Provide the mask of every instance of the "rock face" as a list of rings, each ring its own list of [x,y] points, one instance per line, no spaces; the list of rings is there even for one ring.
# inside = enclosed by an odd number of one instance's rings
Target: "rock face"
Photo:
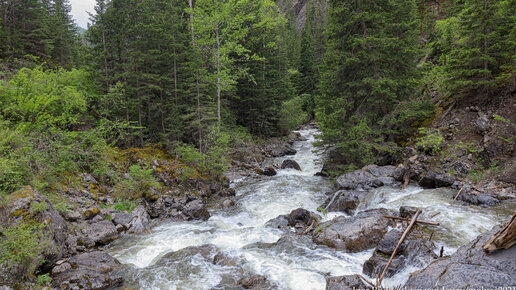
[[[134,209],[132,213],[132,219],[130,223],[128,225],[128,233],[135,234],[139,234],[147,232],[151,231],[150,230],[150,217],[143,205],[140,205]]]
[[[446,187],[451,186],[455,182],[455,178],[453,176],[446,174],[437,174],[436,172],[432,171],[428,171],[426,175],[419,181],[419,185],[425,188],[433,188]]]
[[[375,188],[386,185],[392,185],[396,183],[396,181],[393,177],[395,173],[395,166],[384,166],[368,165],[362,169],[358,170],[342,175],[338,177],[335,184],[337,189],[352,190],[368,190],[372,188]]]
[[[387,231],[388,226],[392,223],[382,215],[391,213],[385,210],[372,210],[370,211],[362,212],[352,217],[338,217],[330,221],[322,223],[316,228],[313,240],[315,243],[325,245],[335,249],[350,252],[358,252],[376,247]]]
[[[52,273],[52,286],[61,289],[111,289],[121,286],[124,280],[122,265],[117,260],[106,253],[98,251],[73,256],[65,263],[55,267]]]
[[[296,161],[289,159],[285,159],[287,160],[284,160],[281,166],[281,169],[293,169],[298,170],[300,171],[301,169],[299,165]]]
[[[68,228],[66,222],[56,209],[52,205],[48,199],[29,186],[12,195],[12,199],[8,205],[8,220],[10,226],[14,226],[23,222],[32,221],[39,225],[45,225],[44,230],[48,234],[50,245],[43,250],[42,254],[46,262],[42,265],[43,270],[50,270],[54,263],[64,256],[66,248],[66,242],[68,235]]]
[[[401,245],[386,274],[386,277],[391,277],[399,272],[409,265],[420,267],[425,265],[437,257],[433,250],[435,249],[435,245],[428,240],[409,235],[405,241]],[[402,232],[398,230],[391,230],[384,236],[375,250],[371,258],[366,261],[363,266],[363,273],[371,277],[380,276],[402,235]]]
[[[436,260],[424,269],[411,275],[404,287],[410,288],[466,288],[470,287],[481,288],[483,287],[493,289],[516,285],[516,247],[514,246],[508,249],[493,253],[489,255],[485,255],[481,247],[489,238],[499,230],[499,227],[495,227],[489,232],[478,237],[470,243],[462,247],[455,253],[452,256]]]
[[[344,212],[350,215],[354,214],[355,210],[363,199],[367,197],[368,193],[369,192],[363,191],[343,190],[339,190],[332,195],[328,197],[325,201],[321,206],[321,208],[328,212],[337,211]]]
[[[360,277],[361,276],[354,274],[356,275],[347,275],[335,277],[330,277],[326,278],[326,290],[334,290],[355,289],[370,289],[370,287],[364,283]]]
[[[118,239],[118,232],[116,227],[112,221],[106,220],[102,220],[102,221],[89,225],[81,231],[83,235],[78,239],[77,244],[89,248],[93,247],[97,245],[104,245],[114,240]]]

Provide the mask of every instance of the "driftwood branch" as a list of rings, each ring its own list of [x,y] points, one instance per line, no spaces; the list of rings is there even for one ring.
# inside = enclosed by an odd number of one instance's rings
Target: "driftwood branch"
[[[488,254],[499,249],[508,249],[516,244],[516,212],[506,225],[499,231],[490,238],[482,247],[485,253]]]
[[[454,203],[464,188],[465,186],[464,184],[462,187],[456,195],[454,199],[451,204],[452,207]]]
[[[389,260],[382,273],[378,282],[377,286],[378,288],[381,284],[383,279],[388,269],[401,245],[415,224],[416,224],[417,218],[420,214],[422,209],[418,209],[417,211],[412,218],[410,223],[409,225],[401,237]]]
[[[426,221],[416,220],[416,223],[431,225],[438,226],[441,224],[436,222]],[[396,220],[410,221],[412,220],[408,218],[398,217],[394,216],[384,215],[385,218],[395,219]]]

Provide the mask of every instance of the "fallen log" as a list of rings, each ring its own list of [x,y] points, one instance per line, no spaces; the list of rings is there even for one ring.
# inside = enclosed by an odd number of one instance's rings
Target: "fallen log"
[[[416,224],[417,218],[422,211],[419,208],[412,218],[410,223],[406,230],[404,232],[399,241],[390,258],[388,262],[381,275],[377,284],[377,287],[380,287],[383,279],[388,269],[401,245],[415,224]]]
[[[436,222],[426,221],[416,220],[416,223],[431,225],[438,226],[441,224]],[[410,221],[412,220],[408,218],[398,217],[394,216],[384,215],[385,218],[395,219],[397,220]]]
[[[482,247],[485,253],[488,254],[494,251],[501,249],[508,249],[516,244],[516,212],[506,225],[499,231],[490,238]]]

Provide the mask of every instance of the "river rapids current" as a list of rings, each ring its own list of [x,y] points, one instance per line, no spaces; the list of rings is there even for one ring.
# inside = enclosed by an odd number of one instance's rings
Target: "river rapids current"
[[[263,275],[279,289],[325,289],[325,275],[335,276],[351,274],[361,274],[364,262],[371,256],[373,249],[359,253],[349,254],[326,247],[295,240],[277,247],[274,243],[284,235],[280,230],[263,226],[267,221],[280,215],[290,213],[292,209],[303,208],[315,212],[327,197],[325,193],[331,191],[331,181],[322,177],[314,176],[321,168],[322,155],[316,151],[312,144],[318,132],[315,128],[297,131],[308,140],[294,143],[297,155],[287,157],[298,162],[302,171],[291,169],[279,170],[276,176],[234,181],[236,207],[226,209],[215,203],[210,209],[211,217],[208,221],[186,222],[165,222],[155,227],[151,234],[126,236],[106,250],[129,268],[125,287],[132,289],[239,289],[235,283],[238,279],[255,274]],[[450,254],[479,235],[505,220],[511,214],[514,204],[506,204],[490,209],[456,204],[452,208],[449,204],[455,192],[448,189],[428,190],[413,186],[404,189],[384,187],[371,192],[367,203],[359,205],[359,210],[378,208],[398,209],[402,205],[421,207],[426,216],[441,212],[431,220],[439,222],[442,226],[432,228],[438,249],[444,246],[444,254]],[[199,246],[211,243],[235,259],[237,263],[230,266],[223,266],[212,263],[214,252],[208,257],[186,251],[175,256],[175,260],[165,265],[157,263],[165,254],[192,246]],[[416,268],[409,267],[393,277],[385,280],[385,286],[403,285]],[[325,221],[345,213],[331,213],[322,216]],[[268,164],[280,164],[286,157],[267,160]]]

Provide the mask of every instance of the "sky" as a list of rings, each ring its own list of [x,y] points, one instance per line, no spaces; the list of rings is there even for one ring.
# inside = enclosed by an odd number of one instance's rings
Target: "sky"
[[[72,10],[71,14],[75,21],[80,27],[87,28],[87,24],[89,21],[89,16],[87,12],[95,13],[94,12],[94,10],[95,0],[70,0],[70,2],[72,6]]]

